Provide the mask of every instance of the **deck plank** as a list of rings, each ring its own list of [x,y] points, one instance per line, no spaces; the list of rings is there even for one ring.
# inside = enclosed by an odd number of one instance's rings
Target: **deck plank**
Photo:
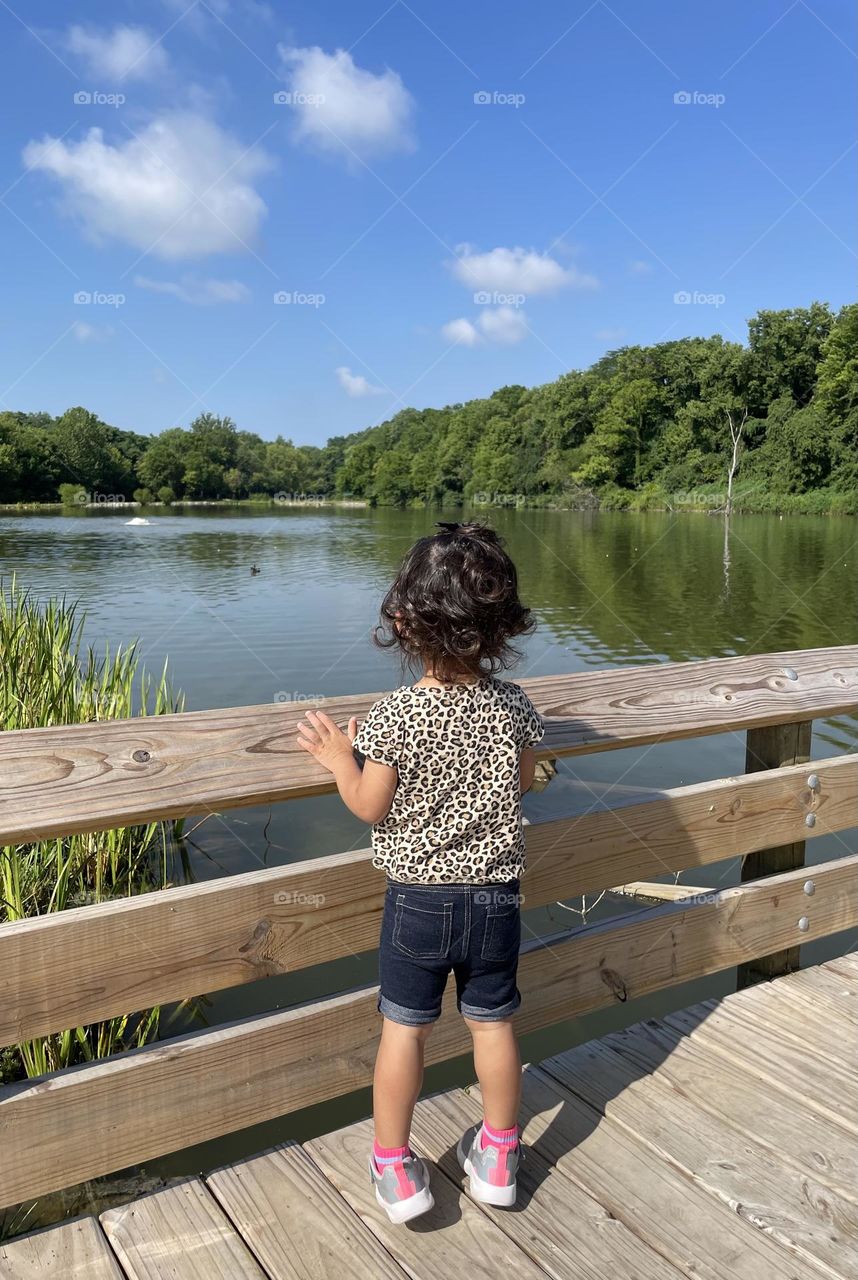
[[[0,1277],[4,1280],[40,1280],[44,1277],[54,1277],[58,1280],[123,1280],[123,1274],[94,1217],[82,1217],[0,1244]]]
[[[833,1117],[813,1110],[790,1092],[774,1089],[764,1076],[753,1071],[750,1063],[741,1067],[726,1058],[719,1057],[710,1047],[685,1037],[662,1021],[650,1020],[606,1036],[602,1042],[622,1055],[639,1074],[656,1071],[661,1082],[699,1109],[702,1114],[711,1113],[737,1130],[754,1134],[755,1141],[778,1158],[808,1172],[809,1177],[851,1199],[858,1200],[858,1145],[852,1132],[847,1132]]]
[[[106,1211],[100,1217],[101,1224],[129,1280],[265,1280],[264,1273],[222,1211],[198,1179],[190,1178],[129,1203]]]
[[[644,1142],[564,1089],[558,1082],[537,1068],[528,1068],[523,1075],[522,1114],[524,1142],[533,1147],[562,1174],[577,1183],[690,1280],[832,1280],[831,1270],[797,1256],[735,1214],[680,1169],[656,1155]]]
[[[848,1028],[844,1032],[846,1045],[837,1046],[829,1024],[822,1039],[815,1044],[801,1037],[801,1026],[789,1025],[782,1012],[773,1024],[764,1012],[764,1002],[759,1005],[760,1017],[742,1018],[732,1006],[735,996],[719,1003],[710,1001],[667,1015],[664,1021],[681,1035],[763,1078],[767,1085],[790,1094],[796,1102],[835,1120],[851,1133],[858,1134],[858,1055],[849,1047],[856,1042],[855,1032]],[[846,1052],[852,1052],[853,1065],[843,1062],[840,1055]],[[792,1022],[801,1022],[803,1015],[796,1015]]]
[[[851,1022],[858,1023],[858,974],[852,983],[836,972],[827,970],[820,965],[809,969],[799,970],[783,977],[778,984],[778,990],[783,991],[810,1001],[818,1007],[822,1005],[832,1007]]]
[[[807,970],[813,990],[819,990],[819,1001],[807,1003],[788,983],[770,982],[761,989],[745,989],[719,1005],[719,1013],[738,1022],[768,1029],[771,1034],[793,1044],[803,1046],[808,1060],[819,1054],[820,1046],[825,1045],[825,1061],[837,1064],[854,1078],[858,1067],[858,1037],[850,1026],[851,1014],[843,1007],[826,1002],[824,987],[818,987],[812,970]]]
[[[812,966],[822,968],[826,973],[836,974],[850,983],[853,989],[858,990],[858,950],[849,950],[842,955],[834,958],[820,966]]]
[[[518,1173],[519,1196],[515,1212],[480,1204],[481,1210],[543,1269],[558,1280],[627,1280],[679,1280],[681,1274],[575,1183],[556,1174],[537,1151],[528,1151]],[[481,1119],[482,1111],[475,1099],[459,1089],[422,1100],[416,1107],[412,1137],[415,1148],[432,1159],[455,1184],[461,1187],[464,1178],[454,1150],[464,1129]]]
[[[661,1160],[684,1169],[693,1180],[743,1220],[765,1232],[789,1250],[829,1267],[834,1275],[858,1275],[858,1203],[816,1177],[813,1171],[785,1158],[785,1154],[757,1141],[757,1129],[770,1129],[774,1111],[786,1112],[797,1140],[800,1129],[806,1141],[820,1144],[811,1113],[803,1113],[803,1126],[783,1095],[757,1095],[756,1113],[737,1125],[733,1106],[723,1114],[676,1089],[656,1065],[654,1074],[642,1076],[638,1064],[611,1045],[597,1040],[542,1062],[541,1068],[570,1091],[641,1139]],[[696,1063],[705,1092],[711,1078],[703,1059]],[[842,1134],[838,1150],[845,1149],[848,1139]],[[633,1048],[635,1037],[630,1035],[624,1043]]]
[[[393,1226],[377,1203],[369,1179],[367,1160],[372,1140],[371,1121],[364,1121],[305,1143],[305,1148],[359,1216],[414,1280],[437,1280],[442,1277],[513,1275],[519,1280],[545,1280],[545,1273],[527,1255],[436,1168],[429,1168],[436,1207],[407,1226]]]
[[[210,1173],[205,1182],[272,1280],[317,1280],[321,1277],[336,1276],[340,1280],[403,1280],[404,1273],[298,1143],[292,1142]]]

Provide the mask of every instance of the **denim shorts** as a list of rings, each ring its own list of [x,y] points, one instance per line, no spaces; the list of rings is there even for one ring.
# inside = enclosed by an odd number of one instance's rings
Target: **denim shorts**
[[[380,980],[379,1011],[393,1022],[414,1026],[434,1022],[440,1015],[443,994],[450,971],[455,975],[458,1011],[467,1018],[489,1021],[504,1019],[513,1013],[522,1000],[516,982],[521,931],[519,880],[499,884],[479,885],[469,884],[413,885],[388,880],[380,940]]]

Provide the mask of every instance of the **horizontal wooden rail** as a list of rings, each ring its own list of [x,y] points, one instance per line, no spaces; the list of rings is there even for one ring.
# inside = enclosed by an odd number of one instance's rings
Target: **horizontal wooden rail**
[[[0,1169],[0,1205],[7,1205],[270,1119],[369,1084],[377,1043],[376,989],[372,987],[179,1038],[8,1088],[0,1094],[0,1125],[3,1159]],[[529,943],[523,947],[519,979],[524,1001],[517,1020],[520,1032],[528,1032],[618,1001],[624,1001],[735,965],[773,948],[789,945],[806,916],[805,941],[858,926],[858,855],[709,894],[690,903],[670,903],[623,918]],[[427,1046],[427,1059],[433,1063],[456,1056],[468,1048],[469,1038],[449,989],[444,1013]],[[814,882],[812,897],[804,891],[808,877]]]
[[[383,878],[371,865],[369,851],[358,851],[66,911],[0,927],[0,1045],[16,1043],[43,1034],[325,962],[376,947],[383,898]],[[768,845],[857,826],[858,755],[813,762],[818,788],[808,788],[809,766],[801,765],[669,790],[651,800],[530,825],[527,831],[529,869],[523,884],[526,908],[632,880],[647,879],[745,854]],[[817,825],[808,829],[804,818],[813,809]]]
[[[296,745],[295,726],[306,708],[304,703],[289,703],[10,732],[0,735],[0,845],[318,794],[332,790],[332,777]],[[571,755],[839,714],[858,708],[858,645],[833,648],[618,669],[520,681],[549,723],[540,751],[543,756]],[[364,715],[377,694],[326,700],[325,709],[338,720]]]

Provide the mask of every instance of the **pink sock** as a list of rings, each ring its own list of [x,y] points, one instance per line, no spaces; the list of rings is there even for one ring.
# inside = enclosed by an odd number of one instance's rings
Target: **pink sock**
[[[484,1149],[488,1145],[504,1148],[514,1147],[518,1141],[518,1126],[507,1129],[493,1129],[484,1119],[480,1133],[480,1148]]]
[[[373,1147],[373,1158],[376,1165],[379,1169],[388,1164],[400,1163],[411,1155],[410,1149],[407,1145],[402,1147],[386,1149],[382,1147],[374,1140]]]

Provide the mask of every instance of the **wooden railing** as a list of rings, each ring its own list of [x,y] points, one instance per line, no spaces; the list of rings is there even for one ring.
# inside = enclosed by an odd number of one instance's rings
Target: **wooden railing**
[[[858,754],[803,763],[812,719],[858,710],[858,646],[522,680],[549,724],[540,755],[564,756],[737,730],[747,732],[747,774],[664,791],[649,800],[529,826],[525,909],[597,889],[742,856],[758,879],[529,942],[521,949],[519,1030],[528,1031],[703,975],[776,957],[762,972],[776,972],[800,943],[858,925],[858,857],[849,855],[806,871],[801,865],[805,839],[858,826]],[[370,950],[377,944],[384,881],[362,850],[0,925],[0,1046]],[[0,1091],[0,1204],[9,1204],[212,1138],[354,1090],[370,1081],[378,1028],[374,986],[168,1040]],[[294,745],[301,704],[285,704],[0,734],[0,845],[331,791],[331,777]],[[448,1059],[467,1049],[468,1036],[450,1001],[428,1045],[428,1061]],[[328,700],[325,708],[339,720],[365,713],[374,696]]]

